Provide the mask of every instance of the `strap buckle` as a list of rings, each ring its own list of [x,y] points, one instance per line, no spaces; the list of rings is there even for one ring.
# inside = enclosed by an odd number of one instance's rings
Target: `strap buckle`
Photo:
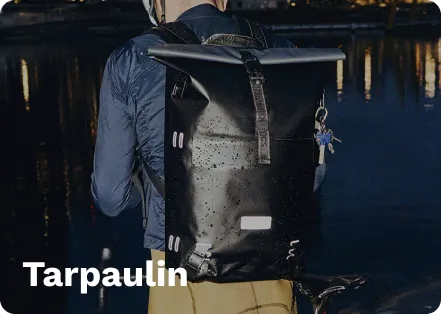
[[[181,73],[178,76],[177,81],[174,86],[172,93],[172,96],[175,98],[182,99],[185,91],[188,85],[188,80],[189,80],[187,76]]]
[[[249,75],[250,80],[258,84],[263,83],[264,83],[264,76],[262,71],[262,67],[257,57],[247,51],[241,51],[242,61]]]
[[[212,254],[208,251],[212,248],[212,244],[202,243],[197,243],[194,249],[185,265],[187,273],[192,280],[196,279],[198,275],[202,274],[207,272],[207,269],[202,269],[209,259]]]

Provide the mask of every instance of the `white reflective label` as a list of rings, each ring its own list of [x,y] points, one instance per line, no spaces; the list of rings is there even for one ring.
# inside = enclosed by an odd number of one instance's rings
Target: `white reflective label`
[[[270,216],[243,216],[245,217],[241,217],[241,229],[244,230],[267,230],[271,228],[272,217]]]

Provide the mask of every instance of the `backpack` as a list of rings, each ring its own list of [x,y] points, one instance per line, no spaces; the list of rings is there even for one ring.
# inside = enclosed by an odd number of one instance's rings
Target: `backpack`
[[[153,184],[165,200],[166,268],[185,268],[189,282],[209,281],[219,283],[286,279],[293,281],[304,267],[300,235],[300,216],[313,196],[314,174],[317,163],[317,144],[314,138],[315,114],[320,106],[327,73],[332,64],[346,56],[338,49],[271,48],[267,32],[258,24],[239,17],[235,17],[242,34],[216,34],[201,43],[197,37],[184,23],[174,22],[152,28],[147,32],[161,37],[168,44],[148,49],[147,55],[167,67],[165,107],[164,158],[165,182],[142,160],[144,166]]]

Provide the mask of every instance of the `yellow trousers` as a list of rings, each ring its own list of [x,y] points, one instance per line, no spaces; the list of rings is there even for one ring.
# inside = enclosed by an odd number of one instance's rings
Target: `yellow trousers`
[[[179,286],[180,280],[176,278],[177,286],[160,286],[150,287],[149,305],[148,314],[259,314],[297,314],[297,306],[292,304],[293,283],[287,280],[267,281],[250,282],[240,283],[224,283],[220,284],[208,282],[195,283],[187,282],[187,286]],[[152,250],[153,270],[154,268],[153,280],[157,283],[157,264],[158,260],[165,260],[165,253],[160,251]],[[165,269],[165,278],[164,282],[168,283],[168,273]]]

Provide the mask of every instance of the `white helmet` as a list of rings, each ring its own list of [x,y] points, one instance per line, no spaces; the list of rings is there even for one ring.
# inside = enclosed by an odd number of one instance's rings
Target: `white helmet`
[[[155,26],[157,26],[159,22],[158,22],[156,14],[153,3],[155,1],[153,0],[142,0],[143,4],[145,8],[148,13],[150,20]]]

